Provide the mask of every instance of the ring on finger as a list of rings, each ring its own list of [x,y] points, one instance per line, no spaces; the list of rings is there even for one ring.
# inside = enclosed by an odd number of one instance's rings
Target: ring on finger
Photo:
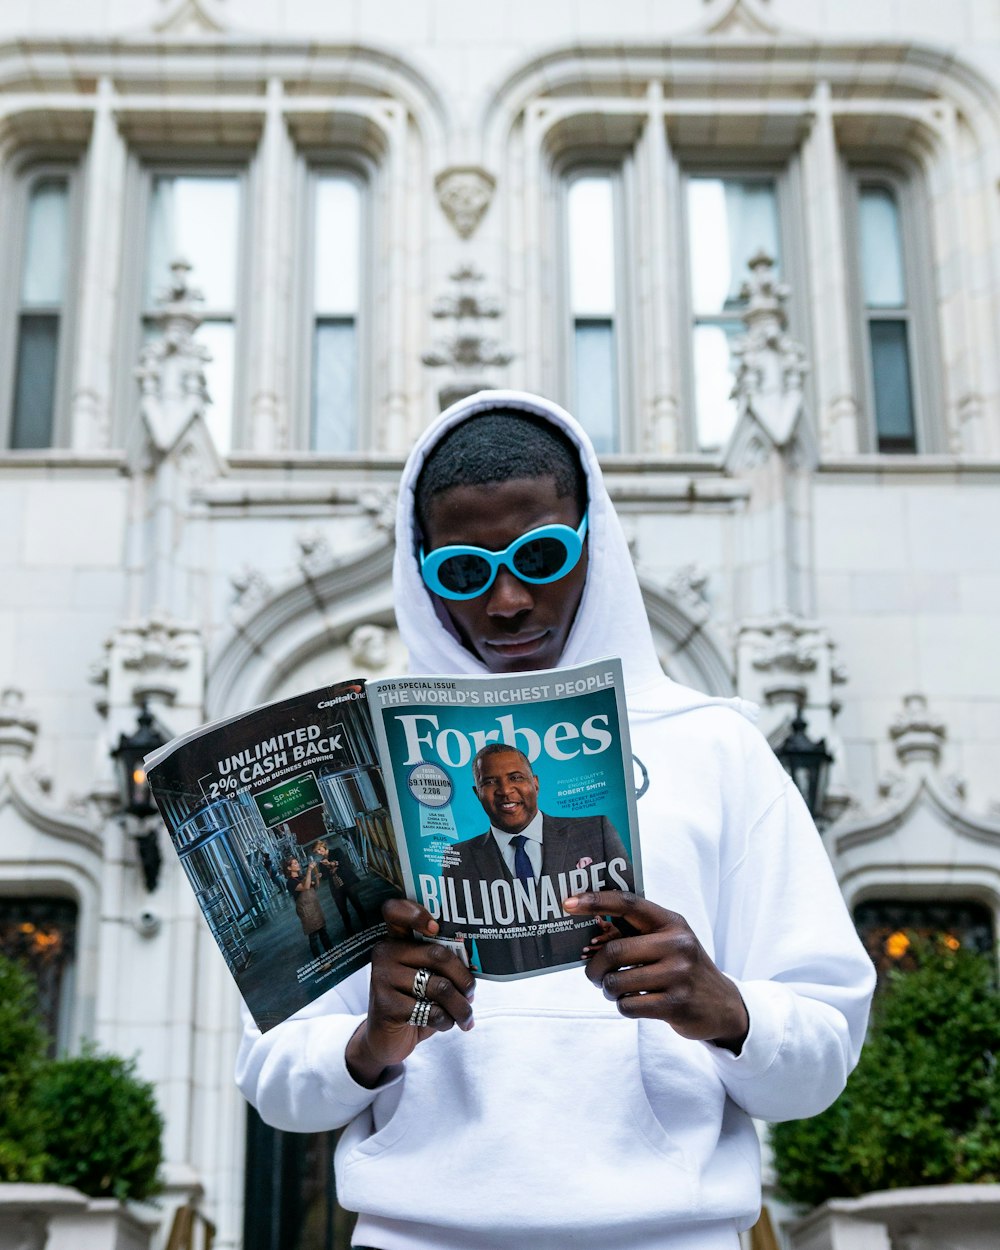
[[[423,998],[416,1001],[407,1022],[410,1025],[417,1028],[425,1027],[428,1023],[432,1005],[429,999]]]
[[[427,988],[431,975],[430,969],[423,967],[419,967],[416,972],[413,979],[412,991],[414,996],[417,1000],[425,1000],[427,997]]]

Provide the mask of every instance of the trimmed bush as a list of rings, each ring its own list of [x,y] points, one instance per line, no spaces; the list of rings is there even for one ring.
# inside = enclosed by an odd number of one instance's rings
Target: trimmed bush
[[[163,1128],[152,1085],[138,1077],[134,1060],[100,1054],[90,1045],[79,1056],[54,1060],[46,1058],[48,1040],[38,1015],[34,983],[29,974],[12,961],[0,955],[0,1182],[48,1182],[75,1187],[89,1196],[140,1200],[157,1193]]]
[[[866,1046],[842,1096],[827,1111],[811,1119],[772,1126],[771,1135],[779,1195],[790,1203],[813,1207],[832,1197],[854,1197],[873,1191],[932,1184],[1000,1181],[1000,1000],[995,984],[992,959],[942,944],[914,944],[915,966],[911,972],[892,971],[877,998]]]
[[[43,1129],[37,1106],[33,1101],[35,1082],[45,1060],[47,1038],[37,1012],[37,1000],[34,980],[17,963],[0,956],[0,1182],[42,1180],[45,1162]]]
[[[152,1085],[138,1078],[134,1061],[97,1053],[88,1047],[80,1056],[53,1061],[42,1069],[35,1098],[45,1127],[46,1181],[72,1186],[93,1197],[112,1197],[121,1200],[146,1198],[157,1191],[163,1126]]]

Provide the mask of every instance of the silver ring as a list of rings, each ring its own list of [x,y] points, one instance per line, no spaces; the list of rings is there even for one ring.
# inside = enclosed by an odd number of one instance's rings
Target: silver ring
[[[427,999],[427,988],[431,975],[430,969],[424,967],[418,968],[414,976],[412,990],[414,997],[418,1000],[423,1000]]]
[[[432,1005],[427,998],[416,1001],[407,1022],[410,1025],[417,1028],[425,1027],[429,1021]]]

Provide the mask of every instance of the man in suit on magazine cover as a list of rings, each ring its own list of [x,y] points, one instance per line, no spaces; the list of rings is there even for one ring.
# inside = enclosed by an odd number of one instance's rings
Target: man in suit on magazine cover
[[[614,863],[614,871],[631,891],[634,887],[631,860],[616,828],[605,816],[570,817],[550,815],[538,810],[539,781],[524,753],[505,743],[490,743],[480,750],[472,762],[475,792],[491,825],[485,832],[454,844],[442,875],[456,880],[524,882],[529,892],[546,876],[557,886],[559,875],[578,870],[601,872],[607,888],[616,888],[614,874],[599,866]],[[476,941],[476,964],[479,971],[503,975],[578,961],[590,935],[595,933],[593,921],[584,920],[567,929],[564,916],[555,931],[531,937],[493,937]]]

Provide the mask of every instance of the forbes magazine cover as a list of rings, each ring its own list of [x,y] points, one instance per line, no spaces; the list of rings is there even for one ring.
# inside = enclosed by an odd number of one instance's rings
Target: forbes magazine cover
[[[578,965],[585,946],[613,931],[608,921],[566,914],[561,900],[582,890],[642,890],[632,762],[619,659],[608,659],[576,667],[503,677],[395,677],[368,683],[369,703],[384,760],[392,761],[389,799],[399,840],[407,895],[421,903],[440,924],[440,937],[454,942],[475,972],[502,980]]]

